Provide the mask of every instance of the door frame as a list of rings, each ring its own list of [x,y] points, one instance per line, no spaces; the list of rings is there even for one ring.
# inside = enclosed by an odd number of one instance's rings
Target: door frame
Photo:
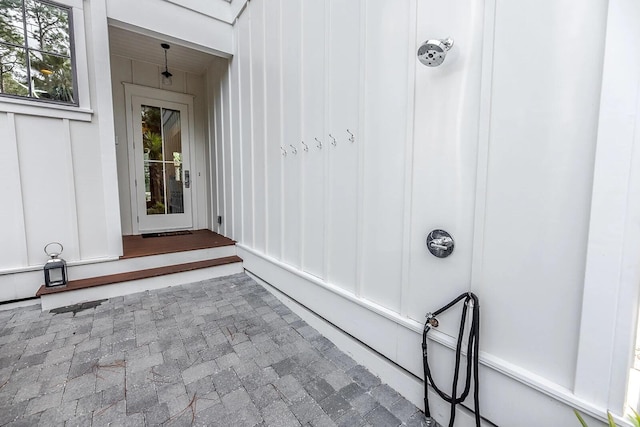
[[[189,155],[191,176],[195,177],[197,174],[195,158],[195,146],[194,95],[179,93],[123,82],[125,93],[125,109],[127,133],[127,144],[130,200],[131,206],[132,234],[137,235],[141,233],[138,220],[138,196],[136,186],[136,158],[134,146],[133,97],[139,97],[155,99],[161,101],[172,102],[186,105],[188,113],[188,122],[186,125],[188,128],[189,138],[187,142]],[[198,193],[197,180],[192,178],[190,187],[191,195],[190,205],[192,220],[192,228],[197,219],[197,197]]]

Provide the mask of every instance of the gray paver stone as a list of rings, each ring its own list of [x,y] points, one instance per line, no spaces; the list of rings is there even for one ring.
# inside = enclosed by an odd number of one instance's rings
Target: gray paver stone
[[[205,377],[215,373],[219,370],[218,366],[214,360],[209,361],[205,362],[194,365],[186,369],[182,373],[182,377],[186,385],[197,380]]]
[[[387,409],[391,408],[394,403],[399,400],[401,396],[398,392],[394,390],[386,384],[383,384],[371,390],[371,394],[381,405]]]
[[[221,371],[217,373],[212,376],[212,380],[215,385],[215,390],[221,395],[225,395],[230,392],[240,387],[241,383],[233,369],[229,368]]]
[[[380,384],[380,379],[371,373],[365,368],[361,365],[357,365],[349,370],[347,374],[351,376],[357,384],[358,383],[363,389],[369,390],[376,386]]]
[[[68,381],[65,386],[63,400],[68,401],[76,400],[87,395],[91,395],[95,393],[96,375],[92,372],[86,374]]]
[[[62,391],[54,393],[48,394],[36,397],[30,400],[26,409],[25,414],[29,415],[44,411],[45,410],[50,408],[57,407],[60,403],[62,399]]]
[[[222,397],[222,402],[229,412],[235,412],[240,410],[246,407],[254,406],[248,393],[242,388],[240,388],[230,393],[229,393]]]
[[[293,403],[301,400],[305,398],[308,394],[304,389],[298,380],[291,375],[288,375],[277,380],[274,384],[277,390],[281,393],[283,397],[287,399],[289,403]]]
[[[261,411],[265,423],[270,426],[289,427],[296,427],[301,425],[300,423],[284,402],[280,400],[276,400]]]
[[[126,409],[127,415],[142,412],[155,405],[158,403],[158,397],[154,385],[149,383],[143,383],[129,387],[127,384],[126,396],[127,394],[126,405]]]
[[[328,382],[321,378],[312,380],[303,386],[308,393],[311,397],[317,401],[321,401],[333,393],[334,393],[334,389]]]
[[[366,425],[367,423],[357,411],[351,409],[344,415],[335,422],[340,427],[360,427]]]
[[[382,406],[378,406],[364,416],[365,420],[374,427],[388,427],[399,426],[402,422],[398,419],[385,408]]]
[[[267,406],[276,400],[280,400],[280,395],[276,388],[272,384],[268,384],[253,390],[249,393],[250,397],[254,404],[259,410]]]
[[[402,397],[390,406],[389,411],[397,417],[400,421],[405,422],[413,416],[418,410],[418,408],[406,399]]]
[[[158,426],[163,424],[167,422],[170,418],[169,410],[166,404],[164,403],[153,406],[145,411],[144,412],[144,417],[145,425],[152,426]]]
[[[335,421],[345,415],[348,410],[351,409],[351,405],[343,398],[338,394],[334,393],[323,400],[319,402],[324,411]]]
[[[424,416],[418,409],[391,389],[294,314],[269,292],[242,274],[110,299],[93,308],[74,313],[42,313],[36,306],[0,312],[0,386],[0,425],[119,425],[216,426],[295,425],[328,426],[393,425],[401,422],[412,427],[424,424]]]

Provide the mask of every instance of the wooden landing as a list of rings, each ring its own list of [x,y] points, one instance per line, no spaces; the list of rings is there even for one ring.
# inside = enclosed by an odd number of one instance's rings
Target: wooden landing
[[[241,262],[243,260],[237,256],[231,256],[222,258],[167,266],[116,274],[71,281],[66,286],[46,288],[43,284],[38,291],[36,296],[48,295],[111,284],[120,283],[136,280],[143,279],[194,270]],[[150,238],[145,240],[153,240],[162,239],[161,236],[156,238]],[[178,236],[182,238],[186,236]]]
[[[186,251],[203,249],[234,245],[236,242],[228,238],[209,230],[194,230],[191,234],[183,235],[144,238],[139,235],[133,236],[123,236],[123,255],[120,259],[125,259],[139,257],[172,253]]]

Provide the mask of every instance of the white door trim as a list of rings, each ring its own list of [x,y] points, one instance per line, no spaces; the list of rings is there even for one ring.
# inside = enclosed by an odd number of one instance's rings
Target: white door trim
[[[191,177],[197,176],[195,157],[195,144],[193,140],[195,137],[194,106],[194,95],[179,93],[148,87],[123,82],[125,93],[125,108],[127,132],[127,143],[130,189],[130,195],[132,222],[132,230],[133,234],[140,234],[139,224],[137,220],[138,210],[138,201],[135,187],[136,169],[136,158],[133,146],[134,130],[132,98],[135,96],[156,99],[169,102],[173,102],[187,105],[188,113],[188,130],[191,141],[189,141],[188,148],[191,161]],[[196,198],[198,193],[197,184],[197,180],[192,178],[191,181],[191,211],[194,223],[197,217],[197,205]]]

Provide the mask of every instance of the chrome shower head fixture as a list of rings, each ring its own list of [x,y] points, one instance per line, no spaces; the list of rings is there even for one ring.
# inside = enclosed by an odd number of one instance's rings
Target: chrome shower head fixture
[[[423,43],[418,50],[417,55],[421,63],[429,67],[436,67],[440,65],[444,62],[447,53],[452,47],[454,43],[453,39],[449,38],[444,39],[430,39]]]

